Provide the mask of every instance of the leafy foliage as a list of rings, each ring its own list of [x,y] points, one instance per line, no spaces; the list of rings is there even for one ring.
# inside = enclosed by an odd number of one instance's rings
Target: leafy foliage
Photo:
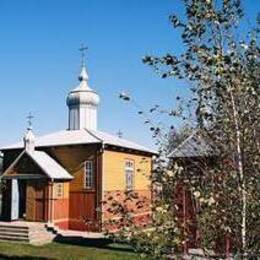
[[[188,225],[180,215],[180,204],[174,198],[175,191],[180,183],[192,193],[196,218],[196,227],[199,234],[196,239],[198,246],[207,252],[240,254],[245,258],[260,251],[259,223],[260,219],[260,137],[260,75],[259,20],[249,33],[238,37],[240,21],[243,17],[243,11],[239,0],[183,0],[185,8],[185,17],[180,17],[174,14],[170,16],[170,22],[174,28],[180,30],[185,51],[180,55],[174,55],[169,53],[162,57],[147,56],[142,59],[144,63],[154,68],[164,78],[173,77],[188,82],[193,95],[189,103],[195,108],[195,124],[213,148],[213,153],[203,157],[199,156],[175,158],[169,164],[165,158],[170,144],[163,145],[160,150],[160,157],[156,160],[152,182],[154,187],[159,187],[160,192],[156,194],[153,204],[153,216],[152,229],[155,233],[144,231],[145,237],[138,235],[142,240],[143,253],[150,254],[155,257],[165,257],[184,248],[189,241]],[[160,140],[161,127],[152,125],[151,130],[156,137]],[[182,109],[177,113],[169,114],[174,117],[183,115],[186,111]],[[137,237],[133,235],[131,241],[136,241]],[[188,121],[186,116],[182,116],[183,121]],[[163,237],[163,233],[167,233],[167,238]]]

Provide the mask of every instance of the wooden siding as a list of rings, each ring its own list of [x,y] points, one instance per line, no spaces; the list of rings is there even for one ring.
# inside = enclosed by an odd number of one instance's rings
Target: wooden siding
[[[47,176],[46,175],[39,167],[27,154],[23,154],[22,156],[15,166],[8,172],[8,176],[11,175],[27,175],[25,176],[32,175],[42,175],[43,178]]]
[[[27,188],[26,189],[26,220],[31,221],[47,221],[47,215],[48,215],[46,211],[48,210],[48,188],[47,181],[41,180],[28,180],[26,183]]]
[[[152,160],[151,156],[147,156],[117,151],[111,151],[105,150],[103,156],[103,173],[102,177],[103,187],[102,224],[103,229],[115,230],[121,227],[120,226],[119,221],[116,225],[109,224],[109,220],[116,220],[123,216],[117,214],[111,213],[109,209],[111,208],[114,200],[120,203],[130,211],[133,210],[136,224],[141,225],[147,225],[151,220],[151,190],[150,186],[151,182],[150,178],[152,167]],[[126,183],[125,168],[125,163],[128,159],[134,162],[134,190],[138,195],[137,199],[130,201],[125,200]],[[142,207],[137,207],[139,201],[142,201]],[[125,222],[120,222],[122,224]]]
[[[109,218],[110,216],[101,214],[101,201],[110,194],[109,192],[119,191],[123,192],[126,188],[125,177],[125,160],[133,160],[135,164],[134,188],[150,199],[150,181],[149,177],[151,173],[151,156],[146,156],[135,153],[120,151],[115,151],[105,150],[102,154],[100,145],[78,145],[76,146],[70,146],[43,148],[41,149],[47,153],[66,169],[75,178],[69,182],[55,182],[52,187],[52,183],[45,183],[45,190],[36,187],[32,182],[40,180],[31,180],[27,187],[27,197],[26,210],[27,220],[39,220],[42,218],[47,221],[50,217],[59,228],[69,228],[79,230],[100,231],[101,227],[102,217]],[[95,188],[91,190],[84,189],[84,162],[88,160],[93,160],[94,164],[95,180]],[[17,152],[7,152],[7,158],[5,168],[18,156]],[[39,169],[31,164],[29,168],[25,167],[24,169],[30,169],[30,173],[39,173]],[[63,193],[62,197],[58,196],[57,190],[60,184],[63,183]],[[19,173],[22,166],[18,166]],[[41,203],[45,200],[44,207]]]
[[[109,151],[104,151],[103,158],[103,187],[104,191],[108,191],[125,190],[126,186],[125,175],[125,160],[133,160],[135,165],[134,182],[134,190],[146,190],[150,189],[150,181],[149,177],[151,176],[151,157],[139,155],[132,154],[123,152]]]
[[[30,221],[33,221],[35,218],[35,192],[32,181],[31,183],[30,181],[27,182],[26,201],[26,219]]]
[[[64,195],[68,197],[68,201],[64,196],[64,200],[55,201],[55,208],[63,208],[66,213],[68,206],[69,210],[66,223],[66,217],[61,215],[57,216],[55,213],[55,223],[63,228],[67,227],[67,221],[69,229],[96,231],[98,230],[97,222],[99,217],[96,210],[100,203],[101,199],[99,200],[101,185],[100,186],[101,174],[100,169],[102,169],[100,162],[101,155],[100,157],[99,147],[95,145],[91,146],[80,146],[56,147],[45,151],[48,153],[60,163],[74,178],[69,184],[64,186]],[[85,171],[85,167],[84,163],[88,160],[92,160],[94,164],[94,168],[95,182],[94,189],[91,190],[85,189],[84,185]]]
[[[69,197],[69,187],[70,183],[68,182],[55,182],[53,187],[54,191],[53,199],[68,199]],[[61,191],[61,195],[60,193]]]
[[[70,195],[70,222],[69,226],[71,229],[80,230],[86,230],[93,231],[97,230],[96,226],[97,222],[96,203],[96,193],[94,192],[71,192]]]
[[[69,173],[73,175],[74,179],[70,181],[70,191],[76,191],[83,190],[84,188],[84,162],[87,160],[91,160],[96,161],[96,153],[98,149],[98,147],[94,145],[92,146],[82,146],[78,145],[80,146],[75,146],[61,147],[51,148],[45,151],[48,153],[64,167]]]

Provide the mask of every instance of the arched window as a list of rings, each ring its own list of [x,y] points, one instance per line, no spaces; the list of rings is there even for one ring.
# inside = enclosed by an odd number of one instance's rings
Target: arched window
[[[93,189],[95,188],[94,181],[94,168],[93,161],[90,160],[85,162],[85,178],[84,176],[85,188],[88,189]]]
[[[128,190],[133,190],[134,188],[134,161],[132,160],[126,160],[125,163],[125,172],[126,188]]]

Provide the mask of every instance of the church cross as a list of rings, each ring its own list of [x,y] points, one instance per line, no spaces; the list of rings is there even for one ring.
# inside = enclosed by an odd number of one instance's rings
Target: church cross
[[[31,112],[30,112],[28,116],[26,117],[28,125],[28,129],[32,129],[32,120],[34,117]]]
[[[117,136],[120,138],[124,137],[123,136],[123,134],[121,130],[120,129],[117,133]]]
[[[81,44],[81,48],[80,46],[79,50],[81,53],[81,62],[83,67],[85,64],[85,58],[86,54],[85,56],[86,50],[89,48],[87,47],[83,44]]]

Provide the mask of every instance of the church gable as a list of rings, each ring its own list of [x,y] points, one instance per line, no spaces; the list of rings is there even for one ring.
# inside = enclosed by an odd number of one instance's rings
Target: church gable
[[[46,175],[41,169],[34,161],[26,152],[22,152],[6,171],[3,175],[3,178],[16,177],[30,177],[28,178],[43,177],[41,178],[47,177]]]
[[[15,172],[18,174],[25,174],[23,173],[30,174],[38,174],[45,175],[36,163],[26,154],[23,155],[23,156],[14,167],[13,170]]]
[[[37,151],[29,152],[25,150],[18,157],[4,173],[2,178],[8,178],[16,176],[17,177],[40,178],[45,177],[51,179],[59,179],[63,180],[67,179],[69,180],[74,178],[57,162],[47,154],[45,152]]]

